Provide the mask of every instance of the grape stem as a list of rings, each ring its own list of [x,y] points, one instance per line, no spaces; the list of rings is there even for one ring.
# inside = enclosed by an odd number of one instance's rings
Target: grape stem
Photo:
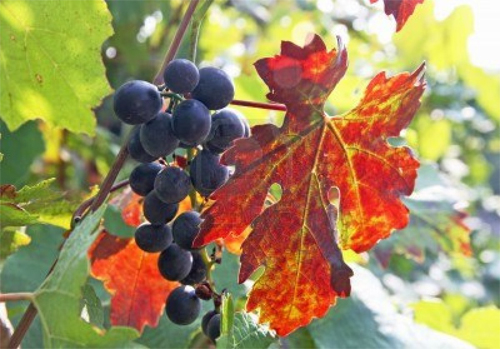
[[[202,249],[201,254],[203,261],[205,264],[207,269],[206,280],[208,281],[213,292],[216,293],[215,283],[214,282],[212,278],[212,268],[215,263],[215,261],[211,259],[206,249],[208,247],[206,247]]]
[[[32,301],[33,297],[33,293],[25,292],[21,292],[23,293],[0,293],[0,302],[15,301],[26,301],[24,300]]]
[[[180,46],[183,37],[188,27],[190,21],[199,2],[199,0],[191,0],[184,16],[179,26],[172,42],[168,50],[161,67],[157,73],[153,81],[155,85],[160,85],[164,83],[163,77],[163,73],[166,67],[171,60],[173,60]]]
[[[158,85],[163,85],[163,72],[166,66],[176,55],[189,23],[200,0],[191,0],[189,5],[177,30],[173,40],[166,54],[162,65],[154,79],[154,83]],[[116,179],[128,156],[127,141],[122,146],[109,172],[104,180],[98,193],[90,204],[90,211],[95,211],[103,204],[111,190]],[[37,314],[37,310],[34,305],[30,303],[14,332],[7,346],[10,349],[18,348]],[[50,274],[58,259],[56,259],[53,264],[49,273]]]
[[[287,111],[287,110],[286,106],[282,104],[272,103],[253,102],[253,101],[238,100],[234,99],[230,104],[235,105],[254,108],[269,110],[283,111]]]

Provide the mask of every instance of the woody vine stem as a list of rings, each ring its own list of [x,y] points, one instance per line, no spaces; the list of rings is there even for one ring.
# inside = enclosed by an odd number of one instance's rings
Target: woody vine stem
[[[163,72],[168,63],[175,58],[181,43],[190,24],[191,22],[190,59],[195,62],[197,44],[201,23],[205,14],[213,0],[204,1],[199,9],[195,14],[195,12],[200,0],[191,0],[181,21],[171,44],[167,51],[161,67],[152,81],[157,85],[163,84]],[[97,195],[83,202],[74,212],[73,217],[72,227],[83,219],[86,213],[96,211],[106,200],[109,194],[125,187],[130,183],[127,180],[114,184],[117,177],[129,155],[127,147],[127,141],[122,146],[113,163],[110,170],[104,179]],[[30,303],[9,341],[7,348],[18,348],[37,314],[37,310],[33,303]],[[255,102],[234,99],[230,104],[241,106],[269,110],[286,111],[286,106],[279,104]],[[213,266],[214,262],[204,250],[203,257],[209,269]],[[8,296],[2,297],[0,293],[0,298],[4,301],[18,300],[19,296]],[[194,209],[198,206],[196,195],[194,192],[190,197]],[[47,275],[51,273],[58,260],[57,258],[54,262]],[[211,285],[213,285],[209,270],[207,277]],[[188,162],[193,156],[192,151],[188,155]],[[32,299],[32,293],[25,297],[25,299]],[[28,294],[20,294],[24,296]]]

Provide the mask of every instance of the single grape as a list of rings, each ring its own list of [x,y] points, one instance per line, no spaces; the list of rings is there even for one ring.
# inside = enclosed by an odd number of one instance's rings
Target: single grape
[[[242,122],[244,126],[244,138],[248,138],[250,136],[251,132],[249,123],[245,116],[241,113],[237,113],[238,116]]]
[[[129,184],[132,190],[137,194],[141,196],[145,196],[149,193],[154,189],[154,183],[156,176],[161,170],[164,167],[157,163],[143,163],[136,166],[129,176]]]
[[[125,123],[135,125],[144,123],[154,118],[157,113],[161,110],[163,104],[163,100],[157,87],[154,85],[145,81],[138,80],[134,80],[125,83],[117,90],[114,96],[114,110],[117,117]]]
[[[174,243],[173,243],[160,254],[158,261],[158,267],[161,274],[164,278],[170,281],[179,281],[183,279],[188,275],[191,270],[193,262],[193,258],[190,252],[184,250]]]
[[[153,156],[146,152],[141,143],[140,138],[140,128],[134,129],[127,146],[130,156],[135,160],[142,163],[149,163],[155,161],[156,157]]]
[[[195,88],[198,83],[199,79],[199,71],[194,63],[186,59],[175,59],[169,63],[166,67],[163,75],[165,83],[170,90],[176,93],[182,94],[191,92]]]
[[[155,225],[144,223],[137,228],[135,232],[135,241],[138,246],[143,250],[147,252],[159,252],[164,250],[171,245],[173,240],[171,230],[167,225]]]
[[[168,167],[159,172],[155,180],[154,187],[157,195],[159,199],[166,203],[177,203],[181,201],[189,194],[190,186],[190,180],[188,175],[181,169],[177,167]]]
[[[177,217],[174,222],[172,226],[172,230],[176,243],[182,248],[186,250],[193,250],[192,245],[195,238],[200,230],[199,226],[201,223],[200,214],[197,212],[192,210],[184,212]]]
[[[200,78],[198,84],[191,94],[193,98],[202,102],[209,110],[216,110],[224,108],[233,100],[235,91],[233,83],[230,77],[223,70],[213,67],[206,67],[199,70]]]
[[[179,207],[178,203],[171,204],[165,203],[159,199],[154,190],[153,189],[146,197],[143,203],[143,213],[145,217],[151,224],[155,224],[160,225],[165,224],[171,221],[175,216],[177,212]]]
[[[193,261],[191,269],[188,275],[179,282],[185,285],[194,285],[199,283],[203,281],[206,277],[207,272],[207,268],[200,253],[196,251],[192,252]]]
[[[241,114],[235,110],[225,108],[213,114],[212,121],[211,130],[206,142],[205,147],[214,153],[221,153],[230,147],[233,141],[244,136],[245,134],[245,126],[242,121],[243,117],[237,114]]]
[[[166,301],[166,309],[165,309],[167,317],[174,323],[178,325],[188,325],[195,321],[199,315],[201,310],[201,300],[196,296],[194,288],[190,286],[180,286],[171,292]]]
[[[174,136],[171,121],[172,119],[170,114],[161,112],[152,120],[142,125],[140,131],[140,140],[142,145],[146,152],[158,158],[166,156],[174,152],[179,144],[179,140]]]
[[[208,323],[212,317],[216,315],[218,313],[214,310],[209,310],[202,318],[201,324],[202,332],[207,336],[208,336],[207,329]]]
[[[194,188],[203,196],[209,196],[214,191],[224,184],[229,179],[229,169],[225,166],[220,164],[220,156],[212,153],[207,150],[203,150],[197,154],[190,164],[190,175]]]
[[[202,143],[209,134],[211,125],[211,117],[208,109],[199,101],[191,99],[192,100],[186,100],[180,103],[174,110],[172,124],[174,133],[181,142],[187,145],[194,146]]]
[[[219,314],[215,314],[209,321],[207,325],[207,330],[206,328],[207,335],[214,343],[216,340],[220,335],[221,315]]]

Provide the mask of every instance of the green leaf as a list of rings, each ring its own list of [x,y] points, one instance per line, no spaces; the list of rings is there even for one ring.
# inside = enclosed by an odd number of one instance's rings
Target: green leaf
[[[22,292],[33,292],[42,283],[52,264],[58,255],[60,246],[63,241],[63,234],[64,230],[53,226],[35,225],[27,228],[26,233],[31,239],[31,244],[20,248],[16,253],[9,256],[4,263],[0,276],[0,290],[5,293]],[[34,322],[30,327],[22,343],[22,348],[43,348],[43,342],[40,319],[37,315]],[[28,304],[27,302],[7,302],[9,317],[16,327]]]
[[[285,339],[286,344],[299,343],[299,346],[288,346],[292,348],[299,348],[304,343],[314,341],[314,348],[323,348],[327,349],[338,348],[416,348],[448,348],[452,349],[465,348],[472,348],[468,344],[457,339],[415,323],[412,319],[399,313],[394,305],[392,300],[377,277],[366,269],[353,265],[354,276],[351,280],[353,292],[350,298],[337,300],[337,305],[323,318],[314,321],[306,328],[310,335],[308,337],[302,330],[294,333]]]
[[[82,296],[82,288],[86,283],[90,270],[90,265],[87,255],[87,251],[95,240],[102,216],[105,210],[105,205],[97,211],[87,216],[74,230],[66,242],[60,254],[59,259],[53,271],[38,289],[35,294],[34,303],[42,320],[45,347],[49,348],[56,347],[120,347],[127,344],[138,336],[138,332],[132,328],[114,327],[105,332],[100,331],[93,326],[85,322],[80,316],[80,300]]]
[[[100,328],[103,328],[104,318],[103,308],[100,299],[98,298],[94,289],[90,284],[86,284],[82,289],[83,298],[80,301],[81,315],[83,319],[87,322],[92,324]]]
[[[37,223],[42,223],[54,225],[67,229],[70,227],[72,214],[76,208],[76,204],[68,202],[62,198],[62,194],[54,190],[50,187],[55,179],[48,179],[31,186],[25,186],[20,190],[15,193],[15,187],[5,185],[1,187],[5,189],[9,186],[9,191],[4,190],[0,197],[0,209],[2,214],[0,218],[0,225],[4,228],[10,226],[22,226]]]
[[[32,239],[22,231],[15,229],[5,229],[0,232],[0,259],[4,259],[11,254],[15,252],[22,246],[28,245]]]
[[[120,208],[114,205],[108,205],[107,209],[104,215],[104,226],[107,231],[111,234],[122,237],[126,237],[128,238],[133,237],[135,232],[135,228],[128,225],[124,222],[122,216]]]
[[[159,325],[155,328],[145,327],[142,335],[136,342],[150,348],[158,348],[171,349],[188,348],[191,342],[194,341],[197,336],[202,335],[201,332],[201,315],[191,324],[184,326],[178,326],[170,321],[165,314],[160,319]],[[203,302],[201,314],[205,314],[209,310],[213,309],[213,303],[209,302]]]
[[[6,184],[23,185],[29,173],[30,168],[34,160],[44,152],[45,148],[44,142],[41,134],[35,122],[28,122],[14,132],[9,132],[4,122],[0,122],[1,144],[1,149],[4,156],[0,169],[0,184]]]
[[[65,128],[73,132],[93,135],[96,122],[92,109],[99,105],[102,98],[111,92],[105,76],[105,70],[101,60],[100,48],[102,44],[113,32],[110,24],[111,18],[104,1],[91,0],[85,1],[69,1],[59,0],[41,1],[19,0],[5,0],[0,3],[0,40],[2,44],[0,56],[0,115],[11,130],[16,129],[28,120],[41,119],[56,127]]]
[[[416,190],[412,196],[403,200],[410,211],[410,223],[405,229],[394,232],[391,238],[380,242],[375,249],[375,255],[384,266],[388,264],[393,252],[404,255],[418,262],[423,262],[427,252],[434,256],[439,252],[443,252],[455,260],[471,256],[470,231],[463,220],[466,216],[463,212],[458,211],[454,208],[458,199],[451,194],[454,187],[444,174],[432,165],[424,165],[419,168]]]
[[[228,348],[235,349],[246,349],[244,348],[253,349],[268,348],[271,344],[277,340],[277,338],[270,331],[268,327],[258,324],[257,316],[250,313],[238,312],[234,314],[234,324],[231,331],[229,333],[222,336],[217,340],[217,348],[228,349]]]
[[[212,273],[214,279],[216,284],[219,289],[225,289],[234,297],[236,302],[240,298],[246,297],[247,289],[243,284],[238,284],[238,277],[240,265],[239,256],[230,253],[226,250],[224,250],[222,256],[222,263],[215,268]]]
[[[434,301],[421,301],[413,305],[415,316],[415,320],[432,328],[452,335],[467,341],[480,348],[488,348],[495,349],[500,347],[500,309],[494,306],[483,307],[470,310],[461,318],[459,327],[454,327],[452,312],[449,306],[441,301],[436,300]]]

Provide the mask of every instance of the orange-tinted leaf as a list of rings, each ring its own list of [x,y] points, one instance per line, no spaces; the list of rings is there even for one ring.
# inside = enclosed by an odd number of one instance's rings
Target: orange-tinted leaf
[[[130,188],[128,188],[112,199],[110,203],[118,207],[122,210],[122,218],[125,223],[130,226],[135,227],[141,224],[143,220],[142,211],[142,205],[144,198],[139,195],[135,194]]]
[[[235,166],[235,172],[229,181],[211,196],[213,203],[203,214],[204,221],[194,245],[201,246],[220,238],[226,239],[241,235],[250,224],[254,228],[242,246],[240,282],[246,280],[258,267],[265,266],[264,274],[255,282],[246,309],[260,309],[260,321],[267,322],[282,336],[310,322],[312,318],[323,316],[338,296],[349,296],[351,269],[344,263],[339,246],[361,252],[369,249],[380,239],[387,237],[393,229],[401,229],[408,224],[408,211],[399,197],[412,193],[418,164],[408,147],[391,147],[387,139],[398,135],[410,122],[420,104],[419,100],[424,90],[422,67],[412,74],[405,73],[389,78],[383,73],[378,74],[370,83],[360,104],[346,115],[331,117],[324,113],[324,102],[347,70],[347,53],[339,41],[339,50],[328,51],[319,36],[315,36],[303,49],[290,42],[282,42],[280,56],[258,60],[255,65],[259,74],[270,88],[269,100],[286,104],[287,110],[283,126],[265,125],[253,127],[251,138],[238,140],[223,156],[223,162]],[[276,182],[282,187],[281,200],[265,209],[264,204],[269,188]],[[340,193],[339,216],[335,206],[329,202],[333,187]]]
[[[180,284],[165,280],[158,271],[157,262],[159,254],[146,253],[139,249],[135,243],[134,239],[116,237],[103,231],[89,251],[89,257],[91,261],[91,270],[92,276],[102,281],[107,291],[112,295],[110,320],[113,326],[132,326],[141,332],[146,324],[152,327],[157,326],[159,319],[163,312],[165,301],[170,292]]]
[[[424,0],[384,0],[384,6],[386,15],[392,15],[396,19],[397,25],[397,31],[401,30],[408,19],[413,13],[417,5],[423,3]],[[380,0],[370,0],[371,3],[374,3]]]

